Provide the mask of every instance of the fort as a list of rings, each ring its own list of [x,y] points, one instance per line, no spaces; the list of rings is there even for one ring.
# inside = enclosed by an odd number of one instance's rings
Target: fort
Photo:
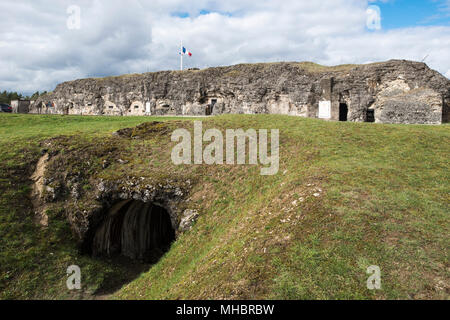
[[[82,79],[59,84],[53,92],[39,98],[30,107],[29,112],[43,114],[88,115],[142,116],[149,115],[189,115],[193,116],[231,114],[282,114],[339,121],[411,124],[440,124],[450,122],[450,80],[423,63],[401,60],[400,59],[362,65],[344,65],[333,67],[327,67],[308,62],[292,62],[249,64],[185,71],[167,71],[126,75],[115,77]]]

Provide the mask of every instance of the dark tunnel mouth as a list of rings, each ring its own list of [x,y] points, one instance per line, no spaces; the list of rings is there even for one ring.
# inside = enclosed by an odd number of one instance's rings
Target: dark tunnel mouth
[[[90,248],[87,250],[95,257],[106,257],[111,258],[122,257],[146,263],[155,263],[170,249],[171,245],[175,240],[175,230],[173,226],[169,212],[161,206],[154,203],[147,203],[137,200],[123,200],[106,209],[106,215],[102,222],[91,233]]]

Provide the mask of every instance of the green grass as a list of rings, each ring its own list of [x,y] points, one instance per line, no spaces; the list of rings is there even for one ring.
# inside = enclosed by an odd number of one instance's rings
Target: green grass
[[[327,72],[333,72],[348,71],[362,65],[350,64],[341,65],[333,66],[326,66],[311,62],[299,62],[301,63],[297,63],[297,66],[307,71],[312,73]]]
[[[109,135],[114,131],[129,126],[133,126],[156,119],[148,117],[100,117],[17,115],[0,114],[0,280],[0,299],[90,298],[92,293],[96,291],[106,279],[113,278],[119,279],[126,276],[127,271],[106,261],[95,260],[78,254],[75,240],[71,233],[67,222],[57,208],[49,213],[49,228],[42,228],[34,223],[30,198],[31,188],[30,177],[42,149],[40,141],[54,136],[65,135],[82,138],[91,141],[100,136]],[[66,290],[65,280],[67,267],[73,264],[80,265],[83,269],[84,292],[75,294]],[[157,117],[161,121],[171,118]]]
[[[328,66],[322,65],[312,62],[304,61],[306,62],[291,62],[289,63],[311,73],[338,72],[346,72],[363,65],[357,64],[347,64],[332,66]],[[125,75],[105,77],[103,78],[91,78],[92,80],[99,81],[107,81],[122,80],[128,78],[142,77],[146,74],[125,74]],[[265,63],[245,63],[234,66],[226,67],[230,68],[242,66],[259,66],[264,68],[268,68],[274,65],[283,64],[286,62],[269,62]],[[207,69],[195,70],[182,70],[184,71],[177,70],[169,71],[173,74],[188,73],[196,73],[205,71],[210,69],[208,67]],[[238,77],[242,72],[238,70],[231,70],[224,75],[227,77]],[[372,65],[377,63],[373,63],[371,64],[365,64],[368,65]]]
[[[148,139],[124,142],[120,146],[120,152],[131,163],[121,166],[117,165],[90,176],[114,179],[127,175],[144,176],[165,176],[196,181],[188,202],[189,206],[198,208],[201,214],[193,229],[179,237],[167,254],[149,270],[114,294],[116,299],[383,299],[449,299],[449,217],[450,191],[449,176],[450,126],[413,126],[341,123],[274,115],[247,116],[241,115],[228,115],[204,120],[203,128],[275,128],[280,129],[280,173],[270,177],[259,176],[259,166],[173,166],[170,161],[171,144],[170,134]],[[40,141],[50,137],[64,135],[73,137],[64,142],[74,147],[64,149],[67,154],[95,145],[119,128],[131,127],[154,118],[33,116],[29,115],[0,115],[0,249],[0,298],[86,298],[106,280],[127,271],[102,261],[78,255],[62,211],[50,212],[50,226],[44,229],[33,224],[29,201],[22,201],[29,195],[31,182],[27,179],[41,152]],[[85,276],[83,293],[75,296],[65,289],[65,267],[79,263]],[[369,291],[366,287],[366,268],[371,265],[379,265],[382,273],[382,291]],[[184,126],[191,127],[190,119],[184,119]],[[171,124],[171,118],[156,118]],[[80,163],[73,159],[74,171]]]

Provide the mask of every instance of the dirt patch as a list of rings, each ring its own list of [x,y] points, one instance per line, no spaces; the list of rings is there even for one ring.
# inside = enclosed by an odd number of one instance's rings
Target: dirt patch
[[[47,153],[41,157],[38,162],[35,170],[30,179],[35,183],[33,183],[31,197],[33,206],[35,209],[35,222],[43,226],[48,226],[48,217],[45,212],[45,205],[41,204],[41,199],[44,189],[44,176],[49,158],[49,156]]]
[[[153,121],[154,122],[147,122],[140,125],[134,128],[127,128],[119,130],[113,133],[113,135],[123,138],[139,139],[143,139],[151,137],[157,135],[164,135],[170,132],[170,127],[166,123]]]

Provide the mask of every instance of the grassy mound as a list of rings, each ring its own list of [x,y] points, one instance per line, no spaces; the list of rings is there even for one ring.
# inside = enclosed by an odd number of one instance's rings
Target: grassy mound
[[[155,265],[110,297],[120,299],[264,299],[268,298],[279,299],[417,299],[448,298],[450,293],[448,268],[450,183],[448,156],[450,149],[450,126],[411,126],[341,123],[274,115],[245,116],[240,114],[204,119],[203,128],[234,129],[280,129],[280,172],[274,176],[260,176],[260,166],[174,166],[170,159],[171,148],[170,133],[163,130],[151,139],[145,136],[153,133],[153,126],[124,131],[123,164],[115,164],[95,174],[105,179],[116,179],[123,175],[147,176],[158,175],[180,177],[197,181],[187,201],[201,213],[192,230],[180,236],[166,255]],[[158,121],[173,123],[171,118],[34,116],[28,115],[0,115],[0,298],[91,298],[94,292],[118,277],[126,278],[127,268],[78,254],[66,221],[58,210],[49,211],[49,226],[45,228],[35,225],[29,198],[31,183],[29,179],[42,150],[39,141],[61,135],[73,137],[72,148],[77,150],[83,146],[97,144],[116,130],[134,127],[145,122]],[[81,266],[83,277],[83,291],[74,295],[65,288],[66,268],[73,263]],[[380,266],[382,274],[382,291],[368,291],[366,268],[372,265]],[[191,119],[178,119],[176,124],[192,129]]]

